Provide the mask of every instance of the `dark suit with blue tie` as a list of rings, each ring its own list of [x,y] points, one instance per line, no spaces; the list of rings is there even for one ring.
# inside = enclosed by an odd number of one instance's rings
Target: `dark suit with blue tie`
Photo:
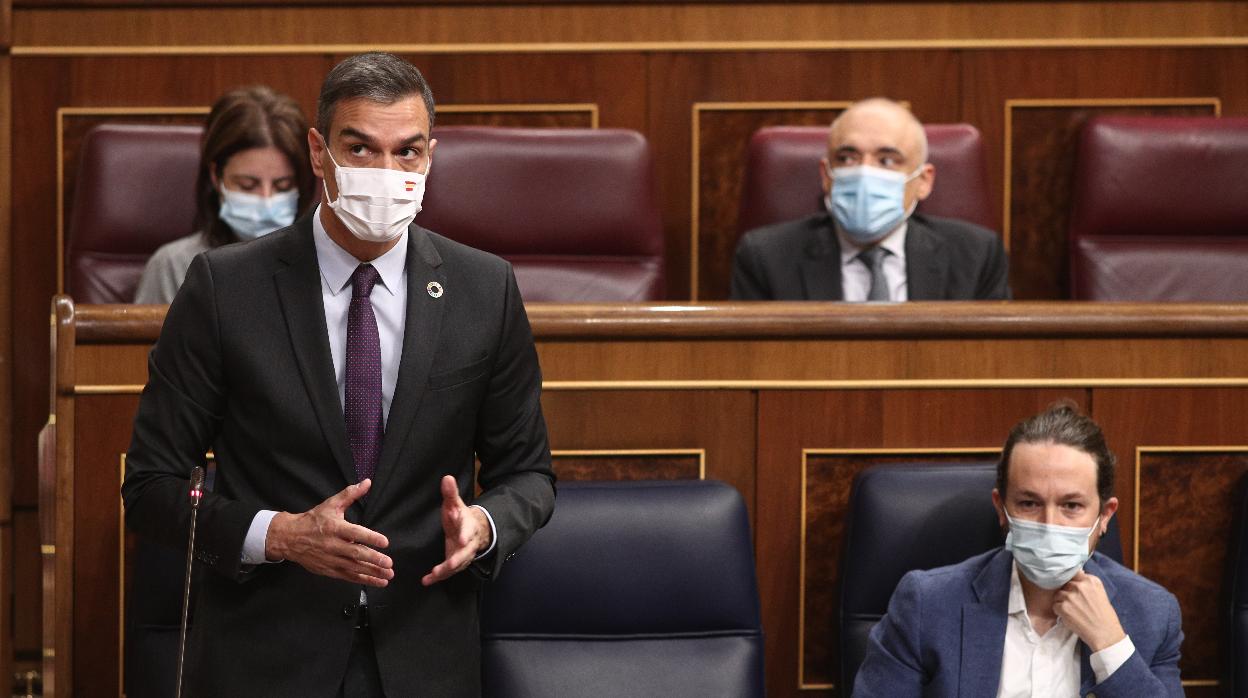
[[[990,698],[997,694],[1003,658],[1013,556],[1002,547],[951,566],[905,574],[892,596],[886,616],[871,630],[866,656],[855,680],[854,698],[903,698],[908,696]],[[1182,697],[1178,663],[1183,636],[1177,599],[1161,586],[1138,575],[1098,552],[1085,564],[1084,571],[1100,579],[1123,628],[1135,646],[1135,653],[1102,684],[1097,685],[1089,663],[1090,649],[1082,643],[1082,678],[1080,696],[1094,692],[1098,698]]]
[[[149,359],[149,377],[136,418],[123,490],[129,527],[172,546],[184,546],[189,518],[186,480],[209,448],[216,453],[215,491],[205,496],[200,507],[196,557],[216,574],[204,575],[188,652],[187,694],[209,696],[335,696],[341,684],[352,644],[360,586],[313,574],[292,563],[242,566],[242,547],[250,522],[261,509],[303,513],[357,480],[331,357],[310,214],[292,226],[252,242],[218,248],[194,259]],[[541,377],[531,332],[510,264],[412,225],[407,242],[408,298],[399,372],[371,491],[347,511],[347,519],[387,535],[396,578],[386,587],[368,591],[371,631],[382,683],[388,695],[472,696],[480,693],[478,606],[481,576],[464,573],[426,588],[419,579],[445,557],[438,482],[447,473],[456,477],[463,500],[485,506],[497,526],[496,549],[482,573],[492,575],[553,512],[553,475],[540,399]],[[426,289],[434,281],[445,291],[437,297]],[[483,492],[474,498],[474,480]]]

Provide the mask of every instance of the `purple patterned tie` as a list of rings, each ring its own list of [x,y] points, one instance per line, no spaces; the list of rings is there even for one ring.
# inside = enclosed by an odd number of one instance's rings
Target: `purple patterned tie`
[[[379,457],[383,433],[382,402],[382,369],[378,326],[370,298],[372,290],[380,275],[372,265],[362,264],[352,274],[352,297],[349,308],[346,354],[345,413],[348,435],[353,454],[356,475],[359,480],[373,477]]]

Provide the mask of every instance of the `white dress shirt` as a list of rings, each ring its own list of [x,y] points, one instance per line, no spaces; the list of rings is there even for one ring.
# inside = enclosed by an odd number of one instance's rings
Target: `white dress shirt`
[[[840,226],[833,223],[840,245],[841,259],[842,298],[846,301],[866,301],[871,285],[871,273],[867,263],[857,256],[866,248],[855,244],[841,231]],[[886,252],[883,259],[883,273],[888,286],[890,301],[904,301],[908,300],[906,266],[905,243],[908,230],[908,222],[904,221],[876,245]]]
[[[379,282],[374,285],[370,298],[378,326],[382,367],[382,406],[383,424],[387,421],[395,390],[402,355],[407,303],[407,273],[408,231],[404,231],[396,245],[384,254],[369,262],[379,273]],[[361,262],[330,238],[321,220],[321,208],[319,204],[313,215],[313,230],[330,351],[341,405],[345,404],[345,358],[349,308],[352,296],[351,277]],[[244,542],[242,560],[244,564],[259,564],[265,562],[265,541],[269,524],[277,512],[264,510],[254,517]],[[492,553],[497,536],[492,516],[482,506],[471,505],[485,513],[491,529],[491,546],[477,558]]]
[[[1036,632],[1027,613],[1025,600],[1016,565],[1012,565],[1007,625],[999,688],[997,698],[1079,697],[1081,687],[1081,644],[1078,636],[1059,619],[1042,637]],[[1124,636],[1122,640],[1090,656],[1090,663],[1097,684],[1104,682],[1136,652],[1129,637]]]

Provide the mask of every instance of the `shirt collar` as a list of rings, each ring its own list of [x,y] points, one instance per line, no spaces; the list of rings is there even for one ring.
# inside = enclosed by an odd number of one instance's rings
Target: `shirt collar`
[[[1018,571],[1016,564],[1011,564],[1011,573],[1009,597],[1007,613],[1011,615],[1021,612],[1025,612],[1026,606]]]
[[[908,231],[908,218],[900,224],[880,242],[875,245],[886,250],[905,263],[905,242]],[[844,234],[839,225],[834,220],[833,226],[840,243],[841,259],[843,266],[854,261],[857,257],[866,247],[857,245]]]
[[[331,239],[325,229],[320,217],[320,204],[313,213],[313,231],[318,263],[322,276],[332,295],[336,296],[348,286],[352,275],[361,262]],[[401,282],[406,262],[408,233],[405,229],[396,245],[381,256],[369,262],[378,271],[382,287],[393,295]]]

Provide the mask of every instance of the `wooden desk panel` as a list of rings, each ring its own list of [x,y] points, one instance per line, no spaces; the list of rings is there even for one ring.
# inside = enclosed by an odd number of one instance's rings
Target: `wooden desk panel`
[[[1138,559],[1142,571],[1170,585],[1184,606],[1187,637],[1183,666],[1191,693],[1215,690],[1221,664],[1211,590],[1221,582],[1229,486],[1248,469],[1242,416],[1248,406],[1248,308],[1238,306],[1010,303],[901,305],[765,304],[678,306],[532,306],[529,311],[546,380],[543,398],[557,467],[567,477],[711,477],[733,483],[750,503],[765,628],[768,695],[843,695],[836,683],[835,587],[845,503],[852,474],[874,462],[992,458],[1012,423],[1063,397],[1080,403],[1104,425],[1119,459],[1120,525],[1129,563]],[[48,576],[45,581],[46,670],[63,669],[47,683],[66,695],[111,694],[120,679],[120,647],[99,638],[120,636],[121,544],[116,477],[146,369],[146,352],[159,333],[163,307],[84,306],[58,301],[54,351],[55,465],[41,472],[41,509]],[[1198,531],[1205,538],[1199,546],[1186,545]]]

